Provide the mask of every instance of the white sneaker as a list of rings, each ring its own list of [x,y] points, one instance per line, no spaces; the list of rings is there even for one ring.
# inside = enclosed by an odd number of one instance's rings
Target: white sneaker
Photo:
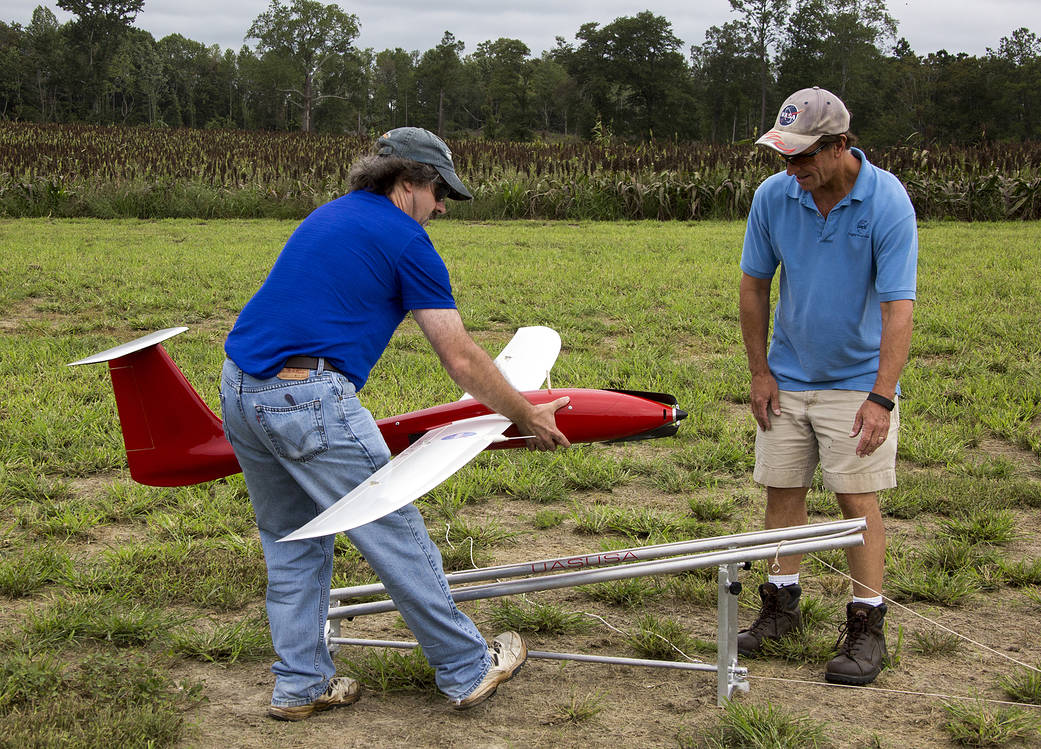
[[[511,631],[499,635],[494,638],[492,646],[488,651],[491,659],[491,666],[483,679],[468,696],[451,701],[453,708],[459,710],[467,709],[476,705],[494,695],[499,684],[508,680],[521,668],[527,658],[527,649],[520,635]]]

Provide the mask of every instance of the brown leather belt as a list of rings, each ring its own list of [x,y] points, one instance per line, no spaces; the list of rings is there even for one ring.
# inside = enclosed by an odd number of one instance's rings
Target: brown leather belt
[[[310,370],[317,370],[324,360],[324,370],[335,372],[342,375],[343,373],[334,366],[328,359],[299,355],[288,357],[281,371],[277,373],[276,378],[287,380],[304,380],[310,376]]]

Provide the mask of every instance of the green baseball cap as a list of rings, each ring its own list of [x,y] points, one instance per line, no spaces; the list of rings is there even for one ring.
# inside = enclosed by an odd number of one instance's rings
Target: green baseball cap
[[[386,132],[377,139],[378,156],[397,156],[433,166],[448,185],[450,189],[448,197],[457,200],[469,200],[473,197],[456,174],[451,151],[443,140],[428,130],[416,127],[401,127]]]

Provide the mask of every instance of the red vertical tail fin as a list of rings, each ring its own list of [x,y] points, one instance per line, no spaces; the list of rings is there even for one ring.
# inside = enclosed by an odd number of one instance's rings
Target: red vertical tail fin
[[[188,329],[181,327],[162,330],[70,364],[75,365],[108,362],[131,476],[138,483],[155,486],[178,486],[195,484],[241,472],[229,442],[225,438],[220,420],[200,397],[161,345],[162,341]]]

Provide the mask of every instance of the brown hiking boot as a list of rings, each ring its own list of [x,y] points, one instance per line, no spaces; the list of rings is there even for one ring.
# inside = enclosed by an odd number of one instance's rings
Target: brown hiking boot
[[[315,713],[334,708],[352,704],[360,698],[360,687],[357,681],[348,677],[336,677],[331,679],[325,692],[309,704],[297,706],[286,706],[270,705],[268,709],[268,715],[273,718],[286,721],[299,721],[310,717]]]
[[[875,607],[868,604],[852,602],[847,605],[847,621],[837,644],[840,653],[826,664],[825,678],[828,682],[851,685],[866,685],[875,680],[888,658],[883,623],[887,608],[884,604]]]
[[[750,628],[739,632],[737,640],[739,654],[746,656],[755,655],[760,651],[764,640],[780,638],[802,627],[802,619],[799,603],[801,588],[798,584],[779,587],[769,582],[759,585],[759,592],[762,602],[762,607],[756,620]]]

